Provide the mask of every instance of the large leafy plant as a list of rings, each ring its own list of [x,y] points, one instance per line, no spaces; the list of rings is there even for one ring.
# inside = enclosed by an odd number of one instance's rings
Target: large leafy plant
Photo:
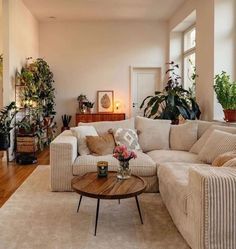
[[[15,102],[11,102],[10,104],[2,108],[0,112],[0,134],[4,134],[5,135],[9,134],[12,129],[14,128],[13,121],[14,118],[17,112],[17,108],[16,107]]]
[[[49,117],[55,115],[56,113],[54,109],[55,105],[55,93],[54,95],[55,90],[53,86],[54,81],[53,79],[53,75],[47,62],[40,58],[39,58],[34,61],[28,63],[22,68],[20,73],[18,73],[18,80],[21,82],[19,83],[25,87],[22,94],[22,100],[26,107],[34,108],[41,112],[42,117]],[[28,62],[32,58],[27,58]]]
[[[222,71],[221,73],[216,75],[215,78],[214,90],[215,90],[217,98],[219,102],[222,106],[224,110],[236,110],[236,81],[232,82],[230,79],[230,77],[226,72]]]
[[[143,101],[140,107],[142,109],[144,106],[144,116],[149,118],[160,119],[167,119],[172,120],[172,124],[178,122],[180,115],[185,119],[189,119],[193,120],[195,119],[199,119],[201,113],[198,105],[194,98],[192,97],[190,92],[184,89],[180,82],[181,78],[178,74],[175,73],[175,70],[178,69],[178,65],[173,62],[167,64],[171,67],[166,71],[167,79],[168,79],[166,87],[161,92],[157,91],[154,96],[147,96]]]

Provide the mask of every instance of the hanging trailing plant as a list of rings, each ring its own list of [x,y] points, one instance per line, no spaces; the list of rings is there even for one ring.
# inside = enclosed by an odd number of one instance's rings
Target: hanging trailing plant
[[[171,63],[166,63],[171,67],[166,72],[167,77],[168,79],[166,87],[161,92],[157,91],[154,96],[147,96],[143,101],[140,107],[141,110],[144,107],[144,116],[149,118],[160,119],[167,119],[172,120],[172,123],[178,123],[179,117],[181,116],[185,119],[199,119],[201,113],[198,105],[194,98],[192,97],[190,92],[184,89],[180,82],[181,78],[178,74],[175,73],[175,70],[179,68],[178,65],[173,62],[169,62]]]

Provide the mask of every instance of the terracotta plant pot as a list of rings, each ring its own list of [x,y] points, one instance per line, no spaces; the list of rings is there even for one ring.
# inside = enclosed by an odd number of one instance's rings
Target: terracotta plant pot
[[[227,122],[236,122],[236,110],[224,110],[224,114],[225,116],[224,120]]]

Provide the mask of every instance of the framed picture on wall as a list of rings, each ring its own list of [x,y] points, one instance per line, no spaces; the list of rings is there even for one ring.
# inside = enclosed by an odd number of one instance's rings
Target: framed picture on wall
[[[110,90],[100,90],[98,91],[97,92],[97,102],[98,112],[101,113],[112,113],[114,110],[114,91]]]

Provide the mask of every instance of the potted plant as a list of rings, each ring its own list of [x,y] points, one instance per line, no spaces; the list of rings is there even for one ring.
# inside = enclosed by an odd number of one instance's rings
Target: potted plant
[[[0,150],[5,150],[9,148],[10,146],[10,131],[15,127],[13,126],[12,125],[12,121],[15,116],[17,112],[17,108],[16,107],[15,102],[11,102],[9,105],[1,109],[0,114]]]
[[[222,71],[221,74],[217,74],[215,77],[215,81],[214,88],[218,101],[222,106],[224,112],[225,118],[223,119],[227,122],[236,122],[236,81],[234,81],[234,82],[230,80],[230,77],[226,72]]]
[[[91,111],[94,105],[94,102],[92,102],[88,101],[84,103],[85,107],[86,107],[86,111],[89,113],[91,113]]]
[[[61,129],[61,133],[62,132],[65,130],[69,130],[70,129],[69,124],[71,120],[72,116],[70,115],[63,114],[61,118],[62,118],[63,126]]]
[[[87,96],[83,94],[80,94],[77,98],[78,103],[79,107],[78,112],[80,113],[84,113],[86,112],[86,108],[85,103],[88,102]]]
[[[168,119],[172,121],[172,124],[178,124],[181,116],[185,119],[189,119],[193,120],[195,119],[199,119],[201,113],[199,107],[197,103],[189,91],[184,89],[180,82],[181,78],[178,74],[175,73],[175,69],[179,68],[178,65],[173,62],[169,63],[170,67],[166,72],[167,75],[169,75],[166,87],[161,92],[157,91],[154,96],[149,96],[144,99],[140,107],[140,109],[144,107],[144,116],[149,118],[160,119]]]

